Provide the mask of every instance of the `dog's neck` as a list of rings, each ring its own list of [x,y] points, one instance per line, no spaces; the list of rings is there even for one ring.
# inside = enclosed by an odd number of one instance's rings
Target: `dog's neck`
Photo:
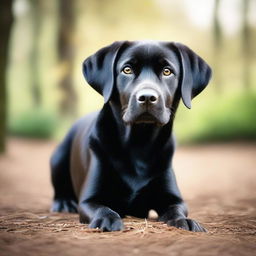
[[[122,118],[122,112],[121,105],[117,103],[113,102],[109,102],[104,105],[103,110],[110,112],[112,119],[116,125],[116,129],[118,129],[118,132],[124,140],[125,143],[130,144],[145,145],[151,142],[157,141],[159,143],[163,142],[172,136],[172,130],[174,117],[172,116],[167,124],[163,126],[159,126],[155,124],[146,124],[142,123],[138,124],[131,124],[129,125],[125,124]]]

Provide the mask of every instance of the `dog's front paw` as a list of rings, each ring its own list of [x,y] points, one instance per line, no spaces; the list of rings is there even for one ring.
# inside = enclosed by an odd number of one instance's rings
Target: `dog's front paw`
[[[73,213],[77,213],[77,203],[72,199],[63,199],[59,198],[61,199],[56,199],[54,200],[51,208],[51,212],[60,212]]]
[[[106,217],[101,216],[103,217],[99,217],[93,218],[93,219],[89,225],[89,228],[97,228],[101,229],[101,230],[106,232],[111,231],[119,231],[124,229],[124,226],[121,218],[120,217],[112,216],[104,216]]]
[[[182,218],[178,219],[168,220],[167,223],[166,221],[167,225],[186,230],[196,232],[207,232],[207,230],[197,222],[194,220],[186,218]]]

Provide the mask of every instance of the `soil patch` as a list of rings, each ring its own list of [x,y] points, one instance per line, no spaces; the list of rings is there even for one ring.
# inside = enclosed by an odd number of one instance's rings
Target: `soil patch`
[[[8,153],[0,158],[0,255],[30,255],[49,255],[53,254],[62,255],[112,255],[222,255],[255,255],[256,247],[256,144],[245,144],[241,143],[182,147],[178,148],[175,156],[174,167],[180,189],[189,207],[190,217],[195,219],[201,223],[208,229],[209,233],[194,233],[176,229],[159,222],[129,217],[124,220],[126,229],[120,232],[104,233],[97,230],[88,229],[86,225],[80,224],[76,214],[58,214],[49,212],[52,194],[49,171],[49,157],[57,143],[32,140],[15,139],[11,138],[8,144]]]

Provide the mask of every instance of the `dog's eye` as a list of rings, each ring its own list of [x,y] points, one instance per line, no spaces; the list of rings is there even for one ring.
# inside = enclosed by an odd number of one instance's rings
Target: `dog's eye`
[[[163,72],[162,72],[164,76],[169,76],[173,73],[172,72],[169,68],[164,68]]]
[[[132,67],[127,66],[123,68],[122,71],[123,73],[128,74],[132,74],[133,72],[131,68]]]

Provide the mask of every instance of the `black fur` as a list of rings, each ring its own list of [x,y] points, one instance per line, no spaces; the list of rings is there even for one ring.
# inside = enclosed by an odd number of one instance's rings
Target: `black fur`
[[[122,217],[130,215],[142,218],[146,218],[150,209],[154,209],[159,214],[159,220],[176,227],[192,231],[206,231],[203,227],[195,221],[187,218],[187,209],[177,186],[172,166],[172,159],[175,148],[172,131],[174,117],[181,97],[186,107],[191,108],[191,99],[201,92],[207,85],[211,75],[211,71],[208,65],[189,48],[181,44],[175,43],[139,41],[135,42],[121,41],[104,48],[85,60],[83,67],[83,72],[89,84],[96,90],[104,96],[105,103],[101,111],[85,117],[75,124],[62,144],[58,148],[51,159],[52,177],[55,194],[52,211],[68,211],[73,212],[77,209],[82,223],[89,223],[90,228],[99,228],[105,231],[114,231],[123,229]],[[167,68],[171,71],[170,75],[164,75],[163,70]],[[130,67],[131,73],[124,73],[124,67]]]

